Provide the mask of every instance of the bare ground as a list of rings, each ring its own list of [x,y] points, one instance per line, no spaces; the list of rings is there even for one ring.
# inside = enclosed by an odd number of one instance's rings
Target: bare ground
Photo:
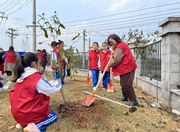
[[[139,87],[135,86],[136,94],[141,107],[137,107],[137,112],[130,113],[128,108],[109,102],[102,100],[97,98],[97,99],[91,107],[84,107],[79,103],[83,100],[89,95],[84,94],[84,90],[85,91],[93,92],[91,83],[89,87],[85,87],[86,77],[77,77],[71,79],[67,76],[65,80],[66,84],[63,88],[66,99],[69,103],[65,106],[60,92],[55,95],[51,96],[50,106],[51,110],[55,111],[59,117],[58,121],[51,125],[46,128],[45,132],[60,132],[58,131],[67,132],[103,132],[164,132],[173,132],[177,130],[180,126],[180,117],[172,114],[170,109],[165,105],[161,104],[162,108],[160,109],[150,107],[150,104],[154,102],[153,100],[153,96],[144,91]],[[0,93],[0,132],[20,132],[23,130],[18,130],[15,128],[10,129],[11,127],[16,125],[16,121],[14,120],[9,107],[10,106],[8,93],[14,85],[13,83],[9,89]],[[115,80],[114,82],[115,86],[115,93],[107,93],[100,85],[95,94],[114,100],[122,97],[121,90],[119,82]],[[46,79],[51,80],[54,78],[50,72]]]

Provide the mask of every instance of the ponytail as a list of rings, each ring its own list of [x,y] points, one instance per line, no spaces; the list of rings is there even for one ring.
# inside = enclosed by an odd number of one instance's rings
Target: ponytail
[[[31,52],[28,52],[26,53],[22,56],[18,56],[18,58],[17,58],[14,70],[14,77],[12,81],[12,82],[16,82],[17,79],[21,77],[21,76],[25,71],[23,70],[27,67],[31,67],[31,64],[33,61],[37,63],[38,64],[39,59],[38,55],[35,54]]]

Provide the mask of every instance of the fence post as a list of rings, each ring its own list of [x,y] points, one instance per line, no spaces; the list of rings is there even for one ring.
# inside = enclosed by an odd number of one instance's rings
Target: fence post
[[[161,71],[161,89],[162,87],[161,94],[161,98],[167,105],[171,107],[171,89],[176,89],[178,84],[180,83],[180,17],[168,17],[157,26],[162,27],[162,31],[159,35],[159,37],[162,37],[162,52]]]

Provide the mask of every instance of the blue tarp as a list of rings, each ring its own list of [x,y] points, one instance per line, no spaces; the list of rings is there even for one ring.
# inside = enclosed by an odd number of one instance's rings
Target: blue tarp
[[[19,55],[22,55],[27,52],[18,52]],[[6,51],[4,51],[3,53],[5,56],[6,52]],[[4,59],[5,61],[5,58]]]

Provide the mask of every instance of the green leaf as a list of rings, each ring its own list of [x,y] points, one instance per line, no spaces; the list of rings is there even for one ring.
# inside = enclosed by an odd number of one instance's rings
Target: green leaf
[[[43,44],[43,42],[39,42],[38,44]]]
[[[59,27],[58,30],[56,32],[59,37],[61,34]]]
[[[63,27],[61,28],[65,29],[65,26],[64,25],[60,23],[60,27]]]

